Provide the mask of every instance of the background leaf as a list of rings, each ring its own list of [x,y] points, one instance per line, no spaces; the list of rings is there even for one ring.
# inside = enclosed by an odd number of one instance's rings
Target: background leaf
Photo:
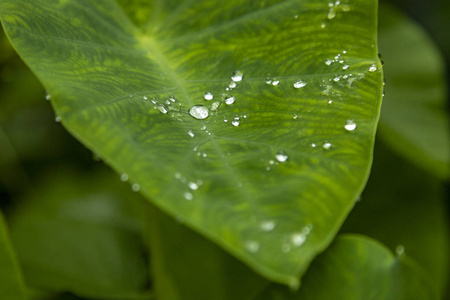
[[[255,2],[229,1],[223,2],[187,1],[173,9],[174,2],[154,2],[158,9],[150,12],[162,18],[152,17],[143,28],[136,27],[114,1],[16,1],[0,0],[0,11],[3,25],[18,52],[51,92],[52,102],[64,126],[82,142],[120,172],[126,173],[143,193],[165,211],[184,220],[186,224],[210,238],[272,280],[297,286],[299,277],[314,256],[328,245],[365,184],[371,157],[380,101],[381,71],[376,55],[376,1],[341,2],[329,8],[328,1],[271,1]],[[187,111],[194,105],[204,105],[211,109],[209,119],[193,119]],[[232,73],[238,70],[243,71],[243,81],[235,75],[235,83],[230,84]],[[205,91],[215,95],[211,103],[204,99]]]
[[[149,284],[147,269],[147,262],[141,236],[137,200],[131,197],[124,198],[123,185],[118,185],[119,180],[103,173],[94,173],[82,179],[66,170],[62,173],[54,172],[39,183],[38,189],[26,197],[21,205],[10,213],[11,237],[17,250],[27,284],[32,288],[54,292],[62,292],[69,291],[81,296],[103,299],[149,299],[146,292]],[[115,181],[116,188],[111,188],[111,183]]]
[[[410,161],[431,173],[441,178],[450,178],[450,144],[449,115],[446,106],[447,89],[445,83],[444,73],[445,67],[444,61],[434,43],[421,27],[392,7],[385,4],[380,7],[380,51],[385,61],[386,96],[383,102],[379,131],[380,137],[397,152],[409,159]]]
[[[439,299],[438,295],[432,282],[423,272],[419,265],[404,255],[395,257],[384,246],[373,240],[359,235],[343,235],[338,237],[328,249],[314,260],[302,281],[302,285],[299,291],[294,294],[285,287],[272,285],[254,300],[320,300],[324,299],[349,300],[369,299],[396,300],[406,300]]]
[[[19,300],[26,300],[25,295],[24,286],[20,269],[14,252],[11,245],[7,232],[6,225],[4,221],[2,213],[0,213],[0,294],[4,299]]]

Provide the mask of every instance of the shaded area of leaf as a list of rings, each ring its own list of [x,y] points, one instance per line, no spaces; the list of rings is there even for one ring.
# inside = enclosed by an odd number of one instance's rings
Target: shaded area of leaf
[[[421,264],[443,293],[448,282],[449,256],[449,220],[445,203],[443,186],[438,180],[410,164],[396,154],[392,153],[383,143],[377,142],[375,149],[373,169],[369,181],[361,198],[345,222],[341,231],[364,234],[379,240],[393,250],[400,245],[404,247],[406,254]]]
[[[115,1],[62,1],[58,3],[0,0],[0,10],[3,24],[15,47],[51,93],[53,104],[65,127],[88,148],[96,152],[119,173],[125,172],[158,207],[185,222],[272,280],[295,286],[312,259],[329,244],[365,183],[369,169],[381,95],[381,69],[376,57],[376,1],[358,2],[349,9],[338,9],[335,16],[327,20],[330,8],[327,1],[264,1],[260,2],[224,1],[186,1],[164,17],[164,22],[151,23],[142,32]],[[187,114],[193,104],[211,105],[202,97],[206,91],[212,92],[221,105],[218,111],[200,122]],[[229,86],[231,74],[238,69],[244,72],[244,78],[230,93],[237,98],[233,105],[224,104],[221,96]],[[356,121],[357,129],[348,133],[343,127],[349,119]],[[301,90],[293,86],[300,78],[308,83]],[[276,157],[280,150],[287,154],[288,160],[277,161]],[[176,2],[159,2],[163,10]],[[267,233],[266,221],[277,224]],[[332,148],[323,148],[329,142]]]
[[[404,256],[396,257],[386,248],[376,241],[363,236],[353,235],[342,235],[337,237],[328,249],[314,260],[306,274],[302,279],[302,285],[299,291],[294,293],[282,286],[271,285],[257,297],[253,300],[326,300],[330,299],[341,300],[421,300],[425,299],[434,300],[440,299],[431,280],[426,276],[419,265],[409,258]]]
[[[0,295],[2,299],[15,300],[25,300],[25,294],[24,285],[20,268],[15,254],[10,241],[5,223],[1,211],[0,212]]]
[[[149,286],[146,258],[142,240],[137,202],[138,198],[128,196],[128,191],[124,192],[125,184],[119,184],[119,178],[113,178],[107,173],[96,172],[82,178],[65,169],[56,171],[41,181],[36,190],[27,195],[22,204],[10,213],[9,220],[11,231],[11,237],[17,250],[27,284],[33,288],[51,292],[59,292],[68,291],[88,298],[109,299],[150,299],[146,291]]]
[[[380,137],[397,152],[409,159],[410,161],[431,173],[441,178],[450,178],[450,129],[449,116],[445,101],[447,96],[444,74],[445,66],[443,58],[431,39],[421,27],[392,7],[385,4],[380,7],[380,20],[379,37],[380,51],[386,63],[384,67],[386,82],[386,95],[383,103],[379,129]]]

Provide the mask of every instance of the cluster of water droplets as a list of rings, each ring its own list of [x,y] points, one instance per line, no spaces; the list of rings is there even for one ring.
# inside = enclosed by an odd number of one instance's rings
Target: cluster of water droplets
[[[347,4],[341,3],[341,1],[339,0],[337,0],[333,2],[332,1],[328,3],[328,8],[327,19],[330,20],[334,19],[336,16],[338,11],[346,12],[350,11],[350,6]]]
[[[184,199],[188,201],[192,201],[194,198],[194,193],[203,185],[203,181],[201,180],[188,180],[178,172],[174,173],[174,178],[180,182],[185,188],[183,195],[182,195]]]

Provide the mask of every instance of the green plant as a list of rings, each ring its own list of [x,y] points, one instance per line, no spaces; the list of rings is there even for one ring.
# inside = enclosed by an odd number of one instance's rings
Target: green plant
[[[448,258],[448,229],[439,180],[449,177],[447,127],[448,116],[443,107],[445,93],[440,58],[423,32],[391,7],[381,7],[380,48],[388,63],[386,69],[388,99],[383,106],[374,170],[360,202],[355,205],[365,186],[370,169],[383,89],[383,75],[377,47],[377,1],[233,1],[221,2],[209,1],[50,1],[0,0],[0,15],[4,29],[18,53],[43,83],[60,122],[73,136],[120,174],[121,181],[130,181],[132,191],[141,192],[152,205],[123,189],[107,170],[84,173],[73,167],[50,169],[31,192],[21,196],[22,201],[6,213],[20,267],[3,228],[1,243],[7,251],[0,256],[8,265],[0,275],[16,281],[0,281],[17,299],[47,299],[65,291],[89,299],[437,299],[446,289]],[[16,160],[14,145],[5,133],[4,141],[7,165]],[[417,52],[401,49],[403,40],[413,41]],[[377,239],[398,252],[396,256],[370,237]],[[35,290],[26,295],[21,272],[28,288]],[[392,178],[387,175],[393,165],[397,167]]]

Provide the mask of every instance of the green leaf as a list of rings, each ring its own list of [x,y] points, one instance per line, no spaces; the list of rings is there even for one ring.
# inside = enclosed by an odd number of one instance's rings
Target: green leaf
[[[27,283],[31,288],[54,292],[63,292],[68,291],[87,298],[106,299],[150,299],[145,295],[148,285],[147,262],[144,253],[138,215],[134,207],[137,199],[130,197],[122,190],[127,185],[118,185],[119,179],[97,171],[81,178],[66,169],[63,174],[53,173],[40,182],[37,189],[30,193],[10,216],[11,237],[16,247],[18,256],[23,267],[24,276]]]
[[[338,237],[328,249],[314,260],[302,281],[302,285],[299,291],[295,293],[289,291],[286,287],[273,285],[269,287],[253,300],[318,300],[364,300],[368,299],[391,300],[435,300],[439,299],[433,284],[416,263],[405,255],[395,256],[381,244],[364,236],[352,235],[343,235]]]
[[[450,178],[450,138],[449,115],[446,106],[446,100],[447,94],[444,73],[445,63],[434,43],[422,28],[404,15],[390,6],[384,5],[380,9],[380,21],[379,38],[380,50],[385,61],[386,96],[383,102],[379,132],[381,138],[385,141],[397,152],[404,156],[417,165],[441,178]]]
[[[23,281],[20,269],[14,252],[11,245],[2,213],[0,211],[0,294],[3,299],[14,300],[25,300],[25,293]]]
[[[377,141],[374,156],[374,164],[370,178],[361,198],[352,211],[341,229],[342,232],[358,233],[367,235],[380,241],[391,249],[402,247],[406,254],[421,264],[442,292],[445,290],[448,280],[450,261],[449,221],[446,206],[444,202],[444,193],[442,184],[435,178],[430,176],[391,152],[381,141]]]
[[[97,153],[118,172],[127,174],[138,189],[159,207],[209,238],[271,280],[295,286],[314,256],[329,244],[364,186],[369,169],[381,97],[382,75],[376,49],[376,20],[377,0],[346,2],[330,7],[328,1],[242,1],[155,1],[143,8],[150,17],[144,23],[133,6],[127,12],[131,20],[115,1],[50,1],[0,0],[0,11],[3,25],[15,48],[52,94],[52,103],[64,126],[87,147]],[[195,104],[209,108],[210,117],[198,120],[187,113]],[[230,84],[232,73],[239,70],[243,72],[243,80]],[[203,99],[206,92],[212,92],[214,100]]]

